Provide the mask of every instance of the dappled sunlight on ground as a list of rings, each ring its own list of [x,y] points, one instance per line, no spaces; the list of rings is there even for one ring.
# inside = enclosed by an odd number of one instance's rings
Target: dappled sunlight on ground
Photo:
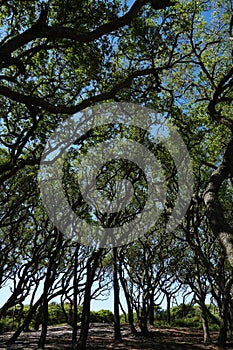
[[[120,344],[113,341],[113,329],[112,325],[106,324],[92,324],[90,328],[88,343],[88,349],[97,349],[102,350],[106,349],[123,350],[142,350],[144,349],[151,350],[155,349],[160,350],[178,350],[182,349],[187,350],[203,349],[210,350],[220,350],[215,344],[217,336],[217,332],[211,332],[213,343],[206,345],[203,343],[201,330],[197,330],[184,328],[168,328],[164,329],[158,328],[151,328],[151,337],[136,337],[131,334],[128,325],[122,325],[122,336],[123,340]],[[71,341],[72,329],[68,326],[58,326],[56,327],[49,327],[47,341],[46,349],[51,350],[71,350]],[[10,346],[6,347],[6,342],[13,333],[11,331],[0,336],[0,350],[16,350],[20,349],[29,350],[33,350],[38,349],[37,344],[40,332],[33,332],[26,333],[22,333],[18,340]],[[233,350],[233,344],[228,344],[228,349]]]

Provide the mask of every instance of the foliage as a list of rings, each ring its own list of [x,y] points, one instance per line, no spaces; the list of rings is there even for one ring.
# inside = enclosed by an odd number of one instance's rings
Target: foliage
[[[6,318],[1,320],[0,321],[0,334],[2,334],[6,332],[11,331],[13,329],[14,329],[12,322],[12,319],[8,318]]]
[[[0,325],[0,332],[3,333],[7,331],[17,329],[17,324],[19,320],[23,321],[27,315],[30,309],[29,305],[24,305],[23,310],[21,307],[17,306],[8,310],[5,317],[1,320]],[[48,325],[55,325],[66,324],[66,319],[62,308],[60,304],[53,302],[49,304],[48,310],[49,314],[48,321]],[[105,310],[104,309],[97,311],[91,311],[90,317],[92,323],[114,323],[114,318],[113,313],[109,310]],[[37,312],[33,317],[33,319],[30,324],[31,328],[34,329],[36,320],[39,316],[40,319],[41,317],[38,310]],[[80,305],[78,308],[78,317],[77,319],[80,324],[81,318],[82,307]],[[70,310],[70,306],[67,302],[64,307],[68,314]],[[41,318],[38,324],[41,324],[42,320]]]
[[[146,336],[148,322],[167,322],[179,326],[201,327],[201,316],[209,327],[220,326],[219,345],[225,347],[227,332],[233,329],[232,285],[233,251],[232,227],[233,129],[232,108],[233,92],[232,43],[233,33],[232,0],[180,0],[174,3],[170,1],[135,0],[133,4],[117,0],[74,0],[23,1],[9,0],[1,2],[0,22],[1,28],[0,57],[0,240],[1,247],[0,288],[10,286],[10,296],[0,308],[1,330],[15,328],[15,341],[22,330],[42,324],[40,348],[45,346],[47,324],[70,322],[73,328],[73,344],[75,349],[78,331],[72,320],[81,321],[80,349],[84,349],[87,336],[91,299],[108,295],[115,274],[125,294],[132,329],[137,322]],[[96,252],[94,248],[83,246],[58,230],[50,220],[42,204],[37,179],[41,156],[46,142],[60,122],[72,115],[96,104],[108,101],[125,101],[152,108],[176,127],[186,144],[193,162],[195,184],[193,196],[184,219],[176,229],[165,234],[168,218],[176,203],[180,189],[177,169],[168,149],[139,128],[108,124],[94,129],[77,140],[64,163],[64,190],[75,213],[81,218],[92,224],[102,223],[104,227],[120,225],[135,217],[144,207],[148,193],[147,180],[137,165],[125,160],[110,161],[95,175],[104,200],[112,200],[116,192],[116,182],[125,178],[134,183],[134,196],[130,206],[118,215],[106,215],[90,207],[81,195],[77,179],[77,171],[83,156],[102,141],[133,140],[148,148],[161,164],[166,180],[167,193],[164,211],[152,230],[138,240],[128,245],[117,248],[117,261],[113,262],[110,249]],[[91,312],[90,319],[99,322],[113,322],[113,315],[108,311]],[[183,305],[169,309],[178,295],[184,299]],[[187,305],[187,295],[193,295],[198,306]],[[167,310],[154,309],[163,299],[167,301]],[[210,297],[217,306],[218,313],[206,304]],[[50,304],[58,296],[62,304]],[[24,305],[29,298],[29,305]]]
[[[104,309],[97,311],[91,311],[90,318],[91,316],[91,322],[94,323],[110,323],[114,322],[114,318],[113,313],[109,310],[102,310]]]

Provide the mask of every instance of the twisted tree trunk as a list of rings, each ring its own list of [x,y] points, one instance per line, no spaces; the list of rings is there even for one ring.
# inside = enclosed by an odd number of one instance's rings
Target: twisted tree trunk
[[[233,140],[232,138],[228,145],[221,164],[212,174],[204,194],[204,201],[206,206],[207,212],[207,216],[209,220],[212,230],[215,236],[220,239],[220,241],[225,249],[229,262],[233,268],[233,229],[230,225],[225,219],[223,209],[220,202],[218,197],[220,188],[223,182],[229,178],[229,176],[233,177]]]

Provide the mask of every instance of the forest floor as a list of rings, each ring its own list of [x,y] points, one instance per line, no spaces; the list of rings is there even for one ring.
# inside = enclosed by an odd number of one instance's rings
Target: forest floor
[[[106,324],[92,324],[90,328],[88,340],[88,350],[151,350],[182,350],[197,350],[195,349],[215,350],[220,349],[215,345],[218,332],[211,332],[213,344],[204,345],[202,337],[203,335],[201,330],[182,328],[151,328],[151,337],[136,337],[132,335],[128,326],[123,324],[121,328],[123,341],[120,343],[115,343],[113,340],[113,326]],[[51,350],[71,350],[71,343],[72,329],[68,326],[58,326],[56,327],[49,327],[47,341],[46,349]],[[38,349],[37,345],[40,333],[33,331],[32,332],[22,333],[16,342],[12,345],[7,347],[6,342],[11,336],[14,333],[10,332],[0,335],[0,350],[33,350]],[[233,350],[233,343],[229,343],[226,349]]]

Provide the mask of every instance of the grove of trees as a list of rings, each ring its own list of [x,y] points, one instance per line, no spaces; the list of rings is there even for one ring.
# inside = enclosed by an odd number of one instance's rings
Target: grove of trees
[[[91,300],[105,296],[114,288],[114,340],[121,341],[120,315],[122,311],[121,289],[127,305],[125,312],[133,334],[150,336],[149,326],[155,323],[155,310],[163,299],[167,303],[166,317],[169,324],[172,319],[172,307],[177,296],[198,306],[201,314],[205,343],[211,341],[209,326],[211,321],[219,328],[218,345],[224,347],[233,330],[233,194],[232,190],[233,172],[233,119],[232,115],[233,93],[233,0],[136,0],[132,1],[114,0],[51,0],[39,1],[8,0],[0,2],[1,35],[0,40],[0,204],[0,289],[9,289],[9,297],[0,307],[0,320],[4,320],[11,310],[17,308],[17,326],[8,343],[12,343],[38,319],[41,332],[38,347],[44,350],[49,322],[49,304],[58,299],[66,322],[72,326],[72,349],[86,349],[91,315]],[[172,232],[166,233],[167,218],[176,201],[179,188],[176,168],[169,152],[162,145],[153,143],[153,138],[138,128],[110,124],[94,129],[75,142],[78,147],[72,150],[64,166],[64,187],[74,212],[91,223],[93,216],[80,194],[76,179],[76,168],[73,159],[88,152],[88,148],[102,141],[122,137],[136,141],[147,147],[160,161],[164,170],[168,190],[166,208],[151,230],[137,240],[126,245],[110,248],[97,248],[83,245],[60,232],[47,215],[41,200],[37,177],[41,156],[47,140],[60,123],[72,115],[96,104],[109,101],[130,102],[156,110],[175,126],[185,143],[193,163],[194,189],[189,207],[183,220]],[[146,179],[133,163],[114,161],[98,174],[98,183],[107,199],[114,195],[114,179],[126,178],[134,184],[134,199],[129,210],[110,219],[114,225],[129,220],[144,207],[146,199]],[[97,215],[99,221],[106,224],[105,216]],[[24,310],[25,300],[30,300],[26,314]]]

